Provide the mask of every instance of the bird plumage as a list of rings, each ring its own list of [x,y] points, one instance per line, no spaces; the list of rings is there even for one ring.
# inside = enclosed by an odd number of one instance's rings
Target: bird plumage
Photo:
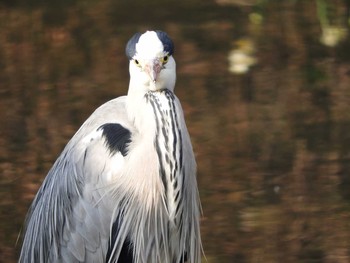
[[[27,217],[27,226],[19,262],[140,262],[178,263],[188,261],[194,263],[200,262],[200,253],[201,245],[199,227],[200,207],[196,179],[196,165],[180,102],[173,93],[176,76],[172,42],[165,32],[158,31],[149,31],[143,34],[135,34],[127,44],[126,53],[130,60],[130,81],[128,95],[109,101],[98,108],[85,122],[69,142],[47,175],[34,200]]]

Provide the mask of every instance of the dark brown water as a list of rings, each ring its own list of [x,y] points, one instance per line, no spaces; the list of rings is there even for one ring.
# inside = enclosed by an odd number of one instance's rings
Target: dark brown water
[[[16,244],[28,207],[47,172],[69,139],[96,107],[110,99],[126,93],[128,85],[128,62],[124,55],[125,43],[134,32],[149,29],[161,29],[167,31],[175,41],[178,78],[176,92],[183,105],[197,158],[199,187],[203,206],[202,237],[208,262],[263,263],[279,262],[336,263],[350,262],[350,70],[349,1],[331,0],[260,0],[241,1],[227,0],[207,1],[135,1],[118,0],[98,1],[84,0],[46,1],[2,0],[0,7],[0,262],[16,262],[20,244]]]

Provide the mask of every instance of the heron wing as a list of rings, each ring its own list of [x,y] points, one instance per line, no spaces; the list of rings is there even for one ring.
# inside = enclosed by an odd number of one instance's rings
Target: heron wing
[[[38,192],[33,202],[27,217],[27,228],[22,247],[20,262],[99,262],[107,253],[110,227],[114,204],[108,198],[104,198],[104,193],[117,177],[118,173],[123,165],[123,160],[127,152],[127,146],[130,141],[133,126],[128,122],[125,110],[125,97],[120,97],[102,105],[90,116],[69,142],[49,172]]]

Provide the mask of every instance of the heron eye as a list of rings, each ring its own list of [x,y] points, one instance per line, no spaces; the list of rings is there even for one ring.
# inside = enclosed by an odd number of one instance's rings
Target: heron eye
[[[167,55],[163,57],[163,64],[166,64],[168,61],[169,57]]]

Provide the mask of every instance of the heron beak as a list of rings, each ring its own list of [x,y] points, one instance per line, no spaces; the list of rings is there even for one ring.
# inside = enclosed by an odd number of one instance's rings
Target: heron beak
[[[155,83],[156,82],[160,72],[162,68],[162,64],[160,60],[158,59],[154,59],[145,64],[144,70],[149,76],[153,83]]]

